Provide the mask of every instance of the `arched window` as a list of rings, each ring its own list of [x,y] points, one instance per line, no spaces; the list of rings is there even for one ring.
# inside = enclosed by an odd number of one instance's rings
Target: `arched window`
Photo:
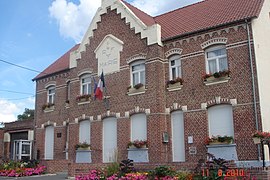
[[[180,55],[176,54],[177,55],[171,55],[169,58],[170,78],[170,80],[174,80],[178,77],[180,77],[181,79],[182,75],[181,64]]]
[[[116,161],[117,141],[117,119],[114,117],[108,117],[103,120],[103,162],[106,163],[110,162],[114,162]]]
[[[89,120],[82,120],[84,121],[80,121],[79,126],[79,142],[82,143],[87,142],[85,143],[90,144],[90,135],[91,129],[90,125],[91,125]]]
[[[54,127],[52,126],[47,126],[45,129],[45,146],[44,159],[48,160],[52,160],[54,157]]]
[[[130,64],[131,68],[131,85],[134,86],[140,83],[143,84],[145,84],[145,61],[143,60],[139,60],[134,62]]]
[[[54,104],[55,100],[55,86],[49,86],[47,89],[47,103],[52,104]]]
[[[143,113],[139,113],[141,114],[135,114],[131,116],[131,141],[138,140],[147,140],[147,126],[146,115]]]
[[[81,76],[80,79],[81,88],[80,89],[80,94],[82,95],[91,94],[91,75],[89,74],[85,74]]]
[[[185,160],[185,151],[184,132],[184,119],[183,112],[181,111],[175,111],[171,113],[171,120],[172,138],[172,148],[173,162],[184,162]]]
[[[208,48],[207,48],[205,52],[206,54],[206,72],[209,74],[213,74],[216,72],[228,70],[227,54],[226,47],[225,45],[215,45]]]
[[[233,116],[232,107],[231,105],[230,105],[218,105],[208,108],[208,116],[209,132],[209,136],[216,136],[218,135],[223,136],[227,135],[228,136],[234,136]]]

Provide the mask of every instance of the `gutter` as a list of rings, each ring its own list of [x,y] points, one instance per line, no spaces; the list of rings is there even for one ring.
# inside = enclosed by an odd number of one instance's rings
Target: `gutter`
[[[259,128],[258,120],[257,107],[256,90],[255,85],[255,81],[254,70],[252,54],[251,42],[251,38],[249,24],[251,22],[246,19],[245,21],[246,25],[248,41],[249,57],[251,71],[252,85],[252,89],[253,103],[254,113],[256,129],[258,132]],[[261,153],[260,149],[260,145],[257,146],[258,150],[258,157],[260,160],[260,151]]]

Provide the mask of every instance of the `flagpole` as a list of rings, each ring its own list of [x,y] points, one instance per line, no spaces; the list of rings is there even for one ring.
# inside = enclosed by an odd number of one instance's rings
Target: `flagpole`
[[[104,103],[106,110],[110,110],[110,106],[109,101],[107,97],[107,86],[104,86]],[[105,81],[105,76],[104,78],[103,68],[102,70],[103,75],[104,79],[104,83]]]

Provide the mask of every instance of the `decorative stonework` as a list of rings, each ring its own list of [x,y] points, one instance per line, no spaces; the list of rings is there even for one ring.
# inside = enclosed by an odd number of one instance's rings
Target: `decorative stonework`
[[[162,41],[161,40],[161,26],[158,24],[154,24],[150,26],[145,25],[124,3],[124,2],[117,0],[105,0],[107,1],[102,1],[102,5],[101,6],[97,11],[94,17],[93,18],[91,23],[78,49],[70,53],[70,61],[69,66],[70,68],[77,67],[77,63],[76,61],[77,59],[81,59],[81,53],[85,51],[87,43],[88,44],[90,44],[90,40],[93,35],[94,30],[98,28],[97,27],[98,22],[101,22],[101,15],[106,14],[108,10],[116,10],[117,14],[121,14],[121,19],[125,19],[126,24],[130,24],[130,29],[135,29],[136,34],[140,33],[142,39],[146,38],[147,40],[147,44],[149,45],[156,44],[156,43],[161,46],[163,45]]]
[[[220,38],[213,38],[201,44],[201,48],[204,49],[205,49],[210,46],[217,44],[226,44],[227,42],[227,38],[223,38],[219,37]]]
[[[135,114],[140,113],[144,113],[149,114],[150,110],[151,109],[147,109],[141,108],[138,106],[134,106],[136,107],[128,112],[129,113],[125,112],[127,113],[126,116],[128,113],[129,117]]]
[[[93,69],[87,68],[88,69],[83,69],[79,71],[77,75],[78,75],[78,77],[82,76],[84,74],[92,74],[93,73]]]
[[[172,55],[175,54],[179,54],[179,56],[182,52],[182,49],[178,48],[174,48],[172,49],[168,50],[170,51],[165,52],[165,57],[168,58]]]
[[[109,117],[117,117],[117,113],[109,111],[107,111],[107,112],[100,115],[101,119],[103,119]]]
[[[120,53],[123,49],[123,41],[110,34],[108,36],[107,34],[98,46],[95,51],[94,51],[98,60],[98,74],[102,74],[101,73],[103,70],[104,74],[107,74],[119,71],[120,69]]]
[[[178,110],[182,110],[180,111],[186,112],[187,110],[187,106],[182,106],[177,103],[173,103],[173,104],[170,108],[166,108],[165,110],[166,114],[170,114],[172,112]]]
[[[45,87],[46,89],[51,86],[56,86],[56,81],[51,81],[47,83],[46,82]]]
[[[135,61],[140,60],[145,60],[146,58],[146,54],[139,54],[135,55],[131,57],[126,60],[127,62],[127,64],[129,64]]]
[[[195,41],[197,41],[199,39],[205,39],[206,36],[210,36],[208,37],[212,38],[214,34],[218,34],[219,36],[224,32],[226,32],[228,34],[230,30],[239,31],[239,29],[243,28],[246,29],[246,25],[244,24],[240,24],[242,25],[238,25],[222,29],[198,35],[199,36],[194,36],[184,39],[179,39],[181,40],[170,42],[172,43],[165,44],[166,47],[169,48],[172,46],[172,47],[176,47],[176,43],[177,44],[183,45],[183,42],[187,41],[186,42],[188,43],[194,40]]]
[[[216,96],[218,97],[215,97],[215,99],[213,99],[204,103],[201,104],[201,109],[205,110],[210,107],[215,105],[222,104],[230,104],[234,106],[238,105],[237,104],[237,99],[220,98],[222,97],[218,96]]]

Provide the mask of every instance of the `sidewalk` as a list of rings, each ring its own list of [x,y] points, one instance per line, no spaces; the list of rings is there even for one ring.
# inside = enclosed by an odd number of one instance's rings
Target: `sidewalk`
[[[34,176],[20,177],[6,177],[0,176],[0,180],[16,180],[14,179],[18,180],[22,179],[23,180],[36,180],[34,179],[43,180],[62,180],[67,179],[67,174],[65,173],[62,173],[58,174],[46,174],[38,176]]]

